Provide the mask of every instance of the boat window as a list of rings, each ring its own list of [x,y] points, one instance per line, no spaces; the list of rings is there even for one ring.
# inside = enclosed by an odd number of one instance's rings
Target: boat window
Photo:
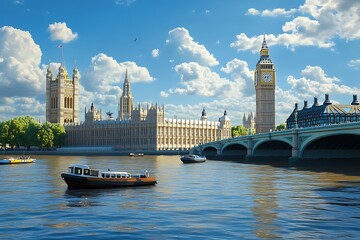
[[[88,169],[84,169],[84,175],[90,175],[90,170]]]
[[[103,179],[105,176],[105,174],[103,172],[102,175]]]
[[[106,174],[106,178],[110,178],[110,174]]]
[[[111,174],[111,178],[115,178],[115,174]]]
[[[119,174],[117,174],[117,178],[121,178],[121,175]]]
[[[73,167],[69,167],[68,170],[69,173],[73,173],[73,169],[75,169]]]
[[[81,175],[82,173],[82,169],[77,167],[75,167],[75,174]]]
[[[90,175],[93,176],[98,176],[99,172],[98,170],[90,170]]]

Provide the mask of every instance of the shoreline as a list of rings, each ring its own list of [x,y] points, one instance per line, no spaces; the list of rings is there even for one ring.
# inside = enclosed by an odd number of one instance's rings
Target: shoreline
[[[9,155],[47,155],[70,156],[128,156],[132,153],[141,153],[145,155],[182,155],[190,153],[188,150],[171,150],[149,151],[138,151],[140,150],[134,151],[105,151],[93,150],[89,149],[87,150],[68,150],[64,151],[54,150],[12,150],[0,151],[0,155],[4,156]],[[142,157],[136,155],[132,157]]]

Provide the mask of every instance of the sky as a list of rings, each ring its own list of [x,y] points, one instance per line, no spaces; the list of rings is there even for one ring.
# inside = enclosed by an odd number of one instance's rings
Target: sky
[[[260,54],[261,44],[265,36],[276,71],[276,124],[284,123],[297,102],[302,109],[304,99],[312,105],[314,97],[318,97],[320,102],[324,102],[324,94],[330,94],[331,102],[350,105],[354,93],[360,96],[360,27],[360,1],[356,0],[225,0],[170,0],[66,0],[58,1],[36,0],[2,0],[0,4],[0,122],[16,117],[29,115],[42,122],[46,121],[45,85],[46,70],[50,64],[54,77],[63,62],[70,76],[75,65],[80,73],[79,98],[79,120],[84,122],[85,108],[89,109],[92,103],[105,114],[110,111],[117,117],[119,99],[121,95],[126,68],[135,105],[157,104],[165,106],[165,117],[198,120],[204,107],[209,120],[217,121],[226,110],[233,125],[240,125],[244,114],[256,111],[253,73]]]

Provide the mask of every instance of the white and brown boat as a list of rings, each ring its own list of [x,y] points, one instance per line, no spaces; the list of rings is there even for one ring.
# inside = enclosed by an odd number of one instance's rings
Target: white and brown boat
[[[104,188],[127,187],[154,185],[157,183],[156,178],[150,177],[148,171],[146,170],[139,174],[132,174],[128,172],[122,171],[110,171],[112,170],[103,171],[91,168],[87,165],[77,164],[73,164],[68,167],[68,173],[61,173],[61,176],[68,186],[68,188]]]

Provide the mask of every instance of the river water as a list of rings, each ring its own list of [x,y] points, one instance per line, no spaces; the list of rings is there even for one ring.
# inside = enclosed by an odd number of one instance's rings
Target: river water
[[[259,165],[209,160],[204,163],[194,164],[183,164],[177,156],[148,156],[131,158],[122,156],[92,157],[70,156],[37,156],[38,160],[35,164],[13,165],[0,165],[0,239],[114,239],[118,237],[126,239],[360,239],[360,172],[355,169],[349,172],[323,171]],[[146,169],[157,178],[158,184],[154,186],[131,188],[91,190],[68,190],[60,175],[71,163],[85,163],[100,169],[125,170],[131,172],[139,172]]]

